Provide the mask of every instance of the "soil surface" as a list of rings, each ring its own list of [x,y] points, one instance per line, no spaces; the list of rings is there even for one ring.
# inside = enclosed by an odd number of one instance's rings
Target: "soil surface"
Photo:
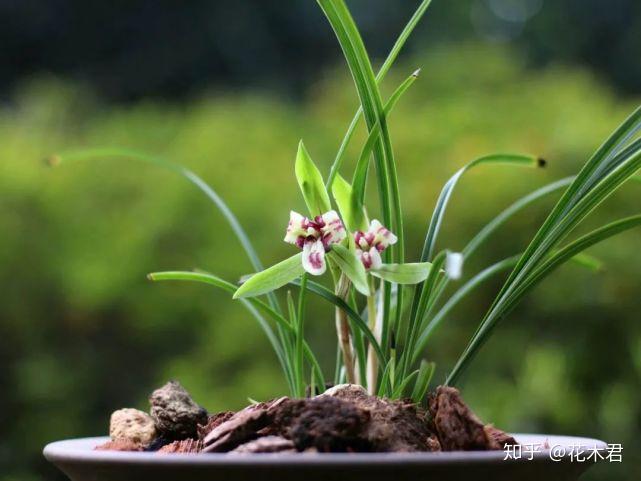
[[[252,453],[347,452],[412,452],[470,450],[498,450],[517,443],[512,437],[491,425],[485,424],[468,408],[457,389],[440,386],[430,395],[427,410],[408,400],[391,400],[368,395],[362,387],[348,384],[331,387],[322,394],[302,399],[284,397],[251,405],[238,412],[227,411],[208,415],[177,382],[172,381],[153,393],[150,399],[152,417],[156,423],[157,437],[145,445],[140,442],[141,437],[136,431],[136,422],[140,422],[140,429],[149,429],[138,412],[121,410],[120,413],[132,412],[132,419],[125,419],[127,430],[110,430],[125,437],[116,437],[96,449],[126,451],[156,451],[160,454],[214,452],[238,455]]]

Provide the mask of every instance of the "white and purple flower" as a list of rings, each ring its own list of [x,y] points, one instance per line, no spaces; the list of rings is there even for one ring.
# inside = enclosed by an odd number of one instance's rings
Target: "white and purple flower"
[[[303,268],[312,275],[321,275],[326,271],[325,253],[330,250],[332,244],[339,243],[347,237],[344,225],[336,212],[332,210],[316,217],[312,220],[293,211],[290,212],[290,218],[285,238],[285,242],[296,245],[303,250]]]
[[[354,238],[356,246],[356,252],[367,270],[381,268],[382,262],[381,254],[388,246],[397,243],[397,237],[379,222],[375,219],[370,222],[369,228],[366,233],[359,231],[355,233]]]

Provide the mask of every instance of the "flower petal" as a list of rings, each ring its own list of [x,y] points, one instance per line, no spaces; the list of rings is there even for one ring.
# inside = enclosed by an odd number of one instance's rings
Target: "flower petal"
[[[306,237],[307,233],[306,225],[308,220],[303,216],[297,212],[291,211],[290,213],[290,217],[285,236],[284,241],[291,244],[299,244],[299,237]]]
[[[373,219],[370,223],[368,231],[369,235],[373,236],[373,241],[371,244],[379,247],[379,250],[383,250],[389,246],[395,244],[398,240],[396,236],[379,222],[377,219]]]
[[[367,251],[363,251],[359,249],[356,249],[356,253],[360,258],[366,270],[373,269],[379,269],[382,265],[382,259],[379,250],[374,246]]]
[[[325,253],[325,249],[322,239],[316,240],[309,240],[304,243],[303,250],[302,264],[306,272],[316,276],[322,275],[326,270]]]
[[[379,269],[382,265],[382,259],[379,251],[376,247],[372,247],[369,251],[369,255],[371,264],[371,269]]]
[[[331,210],[321,216],[324,225],[320,229],[323,242],[326,247],[334,243],[340,243],[346,238],[346,230],[341,220],[336,211]]]

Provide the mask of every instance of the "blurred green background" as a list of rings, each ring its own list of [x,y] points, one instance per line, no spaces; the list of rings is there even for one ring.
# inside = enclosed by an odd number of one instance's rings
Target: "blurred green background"
[[[145,409],[148,392],[170,378],[178,378],[209,410],[241,408],[251,398],[266,399],[286,390],[274,355],[253,319],[224,293],[196,285],[149,284],[144,275],[154,270],[204,268],[233,281],[252,269],[224,219],[198,191],[175,175],[125,160],[99,160],[47,168],[41,160],[51,153],[80,147],[115,146],[134,148],[180,162],[204,177],[226,200],[250,234],[265,265],[293,252],[282,240],[290,209],[304,211],[292,170],[297,141],[302,137],[315,161],[327,172],[356,104],[355,93],[328,28],[312,2],[283,2],[283,8],[271,7],[263,18],[250,1],[226,7],[234,20],[251,10],[244,24],[251,40],[229,48],[228,65],[248,65],[258,72],[253,82],[238,83],[242,70],[211,67],[204,52],[200,72],[174,64],[171,50],[158,57],[158,71],[107,64],[103,72],[83,56],[82,46],[77,46],[76,64],[54,52],[56,32],[45,54],[35,40],[43,27],[61,19],[41,12],[42,22],[11,37],[17,50],[30,45],[43,56],[29,55],[4,78],[0,122],[0,481],[63,480],[41,457],[40,448],[51,440],[106,433],[110,411],[128,405]],[[570,27],[558,19],[578,9],[577,2],[510,1],[436,2],[433,16],[452,25],[428,19],[385,83],[387,94],[415,68],[422,67],[422,76],[396,107],[390,123],[397,155],[411,258],[417,258],[431,211],[443,182],[459,167],[476,156],[497,151],[520,151],[539,154],[550,161],[546,171],[505,170],[490,166],[471,173],[460,184],[446,218],[440,246],[457,250],[488,220],[522,194],[576,171],[611,130],[641,102],[640,57],[623,54],[638,36],[639,13],[635,2],[590,2]],[[463,395],[483,419],[511,431],[560,433],[598,437],[624,446],[624,463],[598,465],[585,480],[633,480],[641,477],[641,329],[639,232],[631,231],[589,251],[605,263],[597,274],[569,264],[545,282],[505,321],[462,381]],[[473,295],[450,316],[425,355],[438,363],[437,382],[443,379],[501,284],[498,278]],[[555,200],[549,197],[509,222],[465,270],[469,276],[495,260],[520,252]],[[404,2],[398,10],[381,0],[363,15],[364,2],[350,2],[377,56],[381,56],[417,2]],[[310,304],[309,338],[331,372],[334,351],[333,315],[329,306],[317,300]],[[584,228],[638,212],[641,184],[632,182],[594,214]],[[479,12],[496,13],[509,4],[533,7],[517,31],[478,21]],[[85,13],[90,20],[108,10],[113,24],[142,21],[117,1],[113,7]],[[285,42],[281,62],[262,62],[261,35]],[[285,21],[288,6],[302,10],[298,30]],[[208,40],[220,48],[244,30],[225,27],[232,33]],[[100,31],[88,45],[107,45],[117,33]],[[613,40],[593,50],[594,59],[583,52],[595,37]],[[350,151],[350,170],[364,138],[362,130]],[[168,6],[161,3],[147,14],[160,22]],[[23,14],[24,3],[12,9],[3,5],[0,16]],[[211,25],[225,25],[225,15],[212,11]],[[172,71],[182,82],[164,81],[164,71]],[[182,13],[189,19],[200,11],[193,5]],[[446,39],[434,42],[430,25]],[[196,33],[187,43],[198,53]],[[258,17],[264,29],[249,28]],[[319,62],[314,61],[314,47],[319,45]],[[82,34],[70,32],[68,42]]]

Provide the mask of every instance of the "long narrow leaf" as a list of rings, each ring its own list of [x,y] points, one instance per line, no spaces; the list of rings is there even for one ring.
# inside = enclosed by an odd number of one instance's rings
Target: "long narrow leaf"
[[[438,279],[439,274],[443,268],[447,254],[445,250],[435,256],[428,277],[424,283],[417,305],[417,316],[410,316],[408,323],[406,333],[406,339],[401,361],[399,364],[401,376],[406,374],[411,365],[411,358],[417,337],[421,329],[421,321],[425,312],[428,308],[431,301],[431,297]],[[416,289],[421,285],[419,284]]]
[[[619,150],[631,137],[638,129],[641,122],[641,107],[639,107],[617,128],[595,152],[582,168],[574,180],[554,207],[549,215],[528,246],[519,262],[512,272],[499,293],[491,309],[497,304],[522,276],[522,270],[526,270],[539,260],[549,246],[540,249],[541,244],[545,241],[547,235],[560,220],[564,216],[568,213],[582,196],[593,186],[611,172],[610,165],[617,165],[623,158],[619,154]]]
[[[373,347],[381,365],[385,364],[385,358],[379,344],[373,334],[368,327],[367,324],[358,313],[351,308],[344,300],[334,294],[327,288],[313,281],[308,281],[306,288],[316,294],[325,299],[344,311],[353,322],[355,327],[359,329]],[[294,281],[293,285],[300,285],[300,281]]]
[[[425,348],[434,331],[438,328],[445,317],[459,302],[475,289],[490,278],[515,266],[520,256],[513,256],[496,263],[488,267],[473,277],[468,281],[453,294],[444,305],[421,332],[413,352],[412,362],[416,362]]]
[[[497,230],[516,214],[534,202],[567,186],[573,182],[574,177],[567,177],[544,186],[519,199],[486,224],[462,250],[466,260]]]
[[[434,250],[438,234],[448,205],[453,191],[460,178],[468,171],[473,168],[481,165],[494,164],[504,164],[512,166],[527,167],[541,167],[545,165],[544,161],[537,157],[529,155],[515,154],[492,154],[475,159],[466,165],[454,174],[448,181],[443,188],[440,194],[429,225],[421,257],[422,262],[430,260]]]
[[[394,156],[381,98],[371,64],[361,37],[351,16],[343,0],[317,0],[330,23],[340,44],[352,76],[359,96],[368,130],[372,130],[376,122],[380,122],[381,130],[380,142],[376,142],[373,153],[377,172],[378,188],[383,220],[383,224],[394,231],[399,242],[383,253],[383,260],[389,264],[393,258],[398,263],[403,263],[404,237],[400,201]],[[385,283],[383,291],[383,347],[387,349],[387,338],[390,315],[390,306],[391,284]],[[402,306],[402,292],[399,291],[397,315]]]
[[[435,370],[435,364],[422,361],[419,368],[418,377],[414,388],[410,397],[415,403],[419,403],[423,401],[427,392],[432,378]]]
[[[383,145],[389,139],[380,95],[371,64],[361,37],[347,8],[342,0],[317,0],[335,32],[353,78],[360,99],[369,132],[379,120],[382,133],[380,141],[375,142],[374,155],[378,171],[379,191],[383,213],[384,224],[392,227],[392,217],[388,168]]]
[[[283,348],[280,344],[272,329],[264,317],[260,314],[259,309],[269,312],[271,311],[274,315],[273,319],[287,330],[291,331],[293,329],[286,320],[267,305],[257,300],[246,300],[242,299],[241,303],[254,317],[265,334],[276,353],[284,373],[285,373],[291,392],[294,393],[294,385],[291,371]],[[219,277],[208,273],[177,271],[149,273],[148,278],[153,281],[186,281],[203,283],[212,285],[233,294],[236,289],[235,285]]]
[[[613,222],[606,225],[587,234],[572,242],[552,255],[529,276],[510,297],[509,302],[505,309],[506,314],[516,302],[557,268],[569,260],[576,260],[577,256],[586,249],[613,236],[641,225],[641,215],[636,215]]]
[[[488,164],[503,164],[511,166],[530,167],[541,167],[545,165],[541,159],[534,156],[517,154],[492,154],[475,159],[467,164],[453,175],[446,183],[441,191],[431,218],[427,231],[421,256],[421,262],[425,262],[431,259],[438,235],[446,210],[455,187],[462,176],[472,168]],[[410,317],[412,323],[419,322],[426,313],[419,311],[419,302],[424,286],[419,284],[414,293]],[[479,237],[474,241],[478,244],[514,212],[509,212],[491,225],[486,230],[481,232]],[[434,292],[439,296],[446,281],[442,281],[443,285],[441,289],[437,288]],[[527,199],[524,206],[532,199]],[[523,206],[519,205],[516,210]]]
[[[536,269],[521,283],[513,289],[508,297],[495,304],[492,310],[488,313],[447,379],[448,384],[455,383],[478,351],[487,340],[500,319],[504,317],[513,309],[523,296],[539,282],[556,268],[565,262],[589,247],[612,236],[637,226],[641,225],[641,215],[631,217],[614,222],[592,232],[571,243],[553,255],[544,263]]]
[[[423,0],[402,31],[377,74],[375,82],[379,83],[383,80],[414,29],[419,22],[431,3],[431,0]],[[363,113],[362,107],[359,107],[356,112],[350,124],[342,141],[330,171],[326,185],[330,190],[339,171],[344,159],[347,147],[352,138],[356,127]]]
[[[352,182],[352,192],[354,205],[358,207],[364,205],[365,192],[369,165],[369,160],[375,144],[378,140],[381,133],[381,124],[378,120],[370,131],[357,162]],[[384,115],[387,117],[400,98],[405,92],[415,81],[418,77],[419,69],[408,77],[392,94],[384,107]]]
[[[269,316],[275,323],[289,334],[295,334],[294,327],[279,313],[270,306],[259,299],[252,298],[250,299],[241,299],[241,304],[249,310],[257,319],[261,327],[266,333],[276,352],[282,360],[283,370],[287,373],[289,369],[285,360],[283,351],[279,345],[269,325],[262,316],[256,316],[259,310]],[[224,280],[210,273],[202,272],[174,271],[167,271],[165,272],[156,272],[148,275],[149,279],[155,281],[187,281],[203,283],[212,285],[232,294],[237,290],[234,284]],[[320,385],[324,385],[324,378],[319,364],[308,344],[304,341],[304,347],[305,355],[312,366],[315,374]]]
[[[617,167],[607,173],[598,183],[575,202],[571,202],[564,215],[550,225],[546,222],[519,261],[500,293],[496,303],[491,307],[490,314],[495,306],[504,300],[545,256],[549,254],[573,229],[606,199],[611,195],[626,181],[632,177],[641,166],[641,139],[635,143],[635,150],[627,149],[617,155],[616,163]],[[576,187],[577,180],[568,188],[571,190]]]
[[[229,224],[248,257],[255,271],[260,271],[264,268],[249,238],[237,218],[217,192],[195,173],[179,164],[168,161],[158,157],[152,156],[129,149],[109,148],[97,148],[87,150],[67,152],[53,156],[49,160],[50,165],[57,165],[71,161],[79,161],[100,158],[125,158],[150,164],[177,173],[194,185],[214,204]],[[268,297],[273,308],[280,311],[276,297],[272,293]]]

